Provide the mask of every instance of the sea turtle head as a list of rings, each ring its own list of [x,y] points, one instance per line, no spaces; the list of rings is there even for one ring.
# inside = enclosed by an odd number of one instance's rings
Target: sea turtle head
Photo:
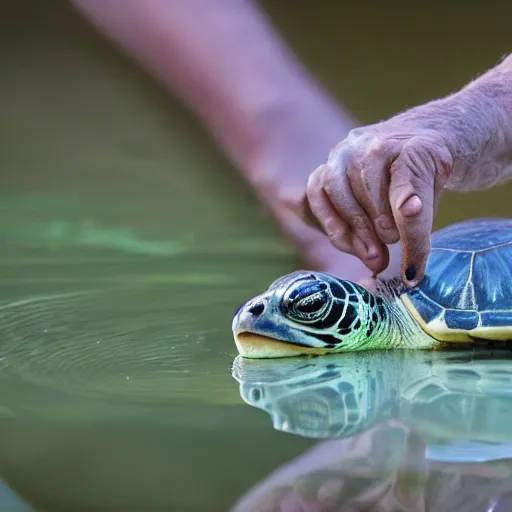
[[[324,354],[344,351],[365,350],[371,348],[372,334],[381,321],[384,312],[382,300],[361,286],[346,280],[341,280],[327,273],[307,271],[298,271],[280,278],[273,282],[267,290],[248,301],[237,311],[232,324],[233,335],[240,355],[250,358],[266,358],[287,357],[308,354]]]

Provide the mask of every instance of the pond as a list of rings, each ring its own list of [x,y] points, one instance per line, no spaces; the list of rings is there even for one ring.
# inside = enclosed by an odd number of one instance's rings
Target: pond
[[[2,78],[0,226],[0,474],[7,486],[0,489],[0,510],[83,511],[87,510],[266,511],[329,510],[329,499],[352,500],[352,510],[369,510],[371,500],[380,499],[382,510],[470,510],[459,503],[473,503],[475,510],[506,510],[506,493],[512,491],[510,467],[512,386],[508,352],[429,354],[379,354],[318,359],[304,369],[305,361],[240,362],[231,334],[231,319],[239,304],[300,264],[263,209],[191,116],[162,90],[91,31],[63,0],[9,2],[7,27],[0,33]],[[369,122],[452,90],[491,65],[504,52],[507,15],[496,16],[500,3],[466,7],[464,26],[457,29],[458,9],[446,7],[436,32],[444,37],[428,38],[436,12],[413,17],[400,35],[383,29],[405,17],[400,3],[380,9],[363,26],[346,22],[340,35],[335,30],[343,15],[363,19],[370,3],[342,6],[326,1],[297,7],[291,19],[285,1],[264,3],[275,21],[309,65],[362,120]],[[509,215],[510,185],[479,194],[447,195],[437,220],[438,226],[474,216]],[[472,37],[487,19],[486,36]],[[334,58],[344,62],[338,71],[329,64]],[[320,498],[325,508],[312,508]],[[333,44],[345,49],[340,57]]]

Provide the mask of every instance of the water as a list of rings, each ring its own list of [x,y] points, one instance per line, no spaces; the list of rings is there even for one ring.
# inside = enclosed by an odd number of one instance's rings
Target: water
[[[288,403],[285,415],[272,423],[268,414],[246,403],[231,369],[236,353],[229,326],[236,306],[297,265],[295,256],[237,175],[191,117],[148,78],[94,35],[64,1],[22,0],[5,7],[1,51],[1,92],[0,303],[0,474],[10,489],[0,488],[0,504],[7,510],[22,510],[11,490],[38,510],[178,510],[225,511],[253,495],[272,471],[287,491],[285,469],[313,475],[301,479],[296,491],[311,499],[326,482],[326,495],[336,494],[337,468],[342,467],[351,495],[370,487],[376,494],[389,465],[401,479],[395,487],[409,510],[423,510],[410,501],[422,490],[431,510],[442,510],[434,499],[477,489],[485,506],[509,489],[509,461],[488,462],[446,461],[453,453],[482,460],[489,451],[465,442],[508,444],[509,378],[493,374],[507,353],[480,362],[475,375],[473,355],[460,364],[432,355],[418,361],[392,355],[386,390],[395,393],[382,407],[383,392],[367,390],[367,423],[356,423],[363,410],[352,401],[350,422],[332,434],[324,412],[330,407],[336,415],[345,411],[334,401],[314,402],[314,395]],[[493,63],[504,51],[508,19],[500,2],[434,9],[427,3],[422,14],[398,3],[379,7],[368,2],[347,5],[326,1],[287,7],[287,2],[265,2],[273,19],[312,68],[366,123],[455,89]],[[438,226],[473,216],[509,214],[510,185],[475,195],[446,195],[437,222]],[[452,394],[429,402],[419,390],[407,388],[406,364],[418,369],[434,368],[435,384],[441,382]],[[305,420],[306,430],[293,432],[296,416]],[[367,364],[382,368],[385,360],[376,355]],[[281,379],[278,366],[262,373]],[[482,373],[487,387],[472,386]],[[424,453],[433,458],[426,474]],[[448,438],[455,445],[452,451],[443,448]],[[445,413],[435,417],[440,402]],[[446,370],[456,365],[456,376]],[[370,457],[371,471],[363,464]],[[313,437],[306,426],[317,429]]]
[[[356,510],[491,510],[512,504],[505,495],[510,492],[512,441],[509,423],[512,412],[512,374],[509,351],[491,352],[395,352],[352,354],[304,360],[251,361],[237,358],[232,375],[240,384],[240,394],[246,403],[267,413],[274,428],[289,434],[319,440],[315,446],[281,467],[240,500],[234,510],[304,510],[307,503],[314,510]]]

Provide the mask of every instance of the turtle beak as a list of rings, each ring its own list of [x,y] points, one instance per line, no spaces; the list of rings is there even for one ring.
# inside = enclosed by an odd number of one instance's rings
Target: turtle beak
[[[324,351],[291,342],[290,334],[286,326],[274,324],[271,320],[272,316],[271,305],[265,296],[259,296],[245,303],[236,313],[232,323],[232,330],[236,346],[240,355],[245,358],[253,358],[257,359],[290,357],[302,355],[323,353]]]
[[[232,326],[232,330],[236,338],[237,335],[245,332],[257,332],[262,328],[257,325],[262,322],[258,322],[258,321],[265,311],[266,307],[266,303],[262,297],[257,297],[243,304],[237,311],[233,319]]]
[[[233,319],[232,328],[234,339],[239,353],[242,357],[251,358],[269,358],[280,357],[274,345],[281,345],[286,346],[285,342],[274,339],[272,324],[266,318],[268,311],[269,305],[263,296],[258,296],[242,305],[238,310]]]

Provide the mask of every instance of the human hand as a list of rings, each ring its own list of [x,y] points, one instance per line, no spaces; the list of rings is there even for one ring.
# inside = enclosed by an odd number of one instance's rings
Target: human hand
[[[332,150],[326,164],[318,167],[311,175],[299,208],[302,218],[324,231],[336,248],[356,256],[376,275],[388,267],[390,259],[387,245],[401,241],[402,254],[401,265],[401,277],[406,284],[413,286],[423,278],[426,262],[430,252],[430,236],[440,197],[454,163],[449,138],[443,132],[432,127],[434,119],[421,106],[416,112],[410,111],[384,122],[352,130],[347,137]]]
[[[414,286],[422,280],[430,250],[430,234],[443,188],[462,191],[487,189],[512,178],[512,55],[498,65],[456,93],[411,109],[386,121],[353,130],[331,151],[327,163],[317,168],[310,176],[308,184],[300,200],[288,204],[306,221],[326,233],[334,246],[343,251],[355,255],[376,275],[388,266],[389,254],[386,245],[400,241],[402,251],[401,264],[401,278],[407,285]]]
[[[301,203],[311,170],[324,160],[330,148],[344,135],[349,133],[354,124],[348,125],[337,109],[318,101],[310,103],[303,102],[278,117],[273,116],[263,131],[264,135],[264,151],[260,152],[260,157],[251,163],[248,174],[249,180],[259,197],[270,211],[282,231],[297,249],[302,261],[301,266],[305,268],[327,272],[344,279],[365,283],[372,273],[356,255],[342,252],[332,244],[324,232],[312,226],[297,210],[296,206]],[[390,264],[381,277],[393,277],[398,275],[400,266],[400,245],[396,244],[390,247]]]

